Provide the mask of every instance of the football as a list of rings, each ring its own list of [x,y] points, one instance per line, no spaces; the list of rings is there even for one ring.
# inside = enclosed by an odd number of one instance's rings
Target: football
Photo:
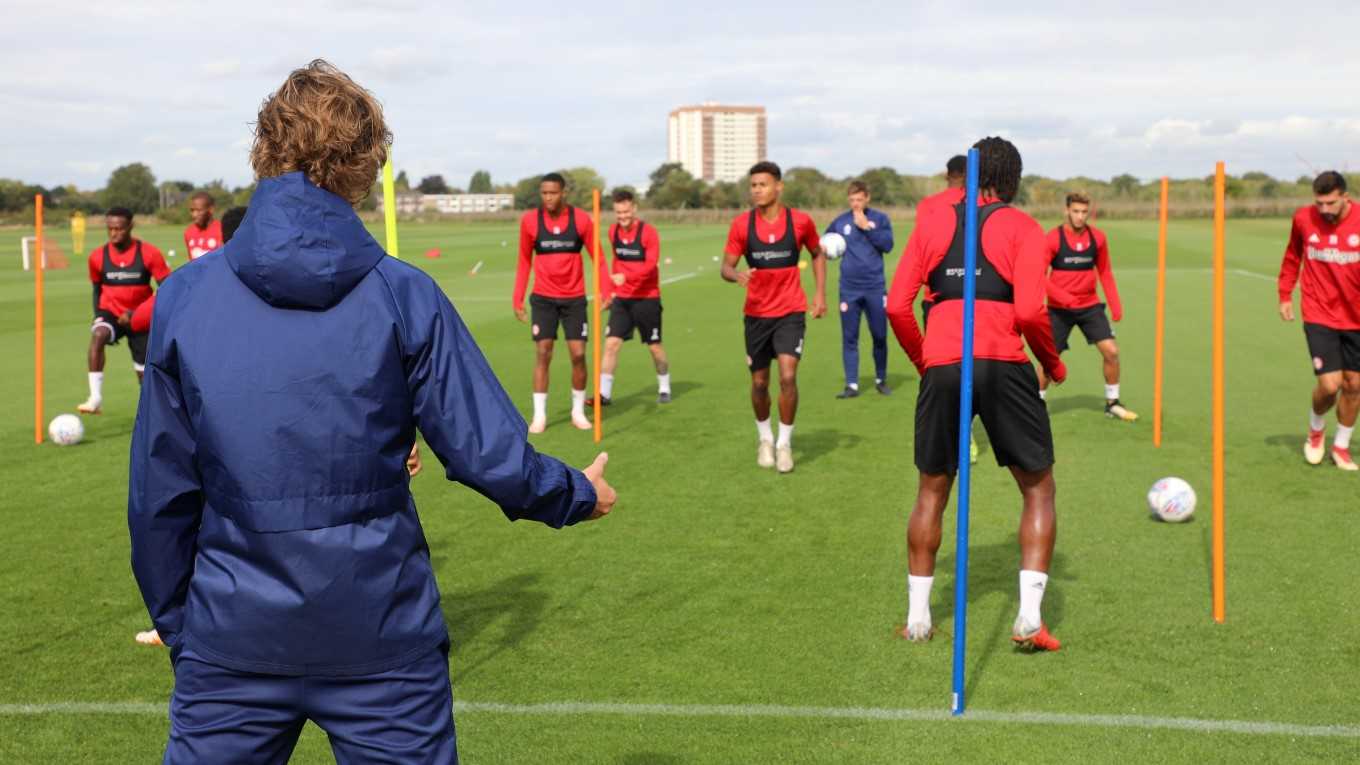
[[[846,249],[846,243],[844,238],[839,234],[833,232],[824,235],[820,240],[827,258],[833,260],[840,258],[844,253]]]
[[[1194,514],[1197,498],[1194,490],[1186,481],[1175,477],[1168,477],[1157,481],[1148,492],[1147,499],[1150,512],[1164,521],[1172,523],[1184,522]]]
[[[53,442],[61,446],[69,446],[79,443],[83,437],[83,423],[78,416],[71,414],[62,414],[53,418],[49,425],[49,434]]]

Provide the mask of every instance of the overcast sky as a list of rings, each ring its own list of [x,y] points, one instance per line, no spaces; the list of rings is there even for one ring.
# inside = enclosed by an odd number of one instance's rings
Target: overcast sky
[[[884,164],[909,173],[939,172],[946,158],[987,133],[1015,140],[1030,172],[1051,176],[1204,176],[1223,158],[1232,172],[1262,170],[1287,178],[1330,167],[1360,171],[1360,4],[1238,0],[1232,3],[1092,0],[1081,3],[810,2],[446,3],[387,0],[69,3],[0,1],[0,177],[98,188],[116,165],[144,160],[160,179],[250,181],[247,153],[258,103],[295,67],[324,56],[378,95],[395,134],[395,164],[415,179],[436,172],[462,187],[476,168],[489,169],[497,183],[563,166],[593,165],[612,183],[639,183],[665,159],[668,110],[704,100],[763,105],[769,110],[769,157],[785,166],[813,165],[837,176]]]

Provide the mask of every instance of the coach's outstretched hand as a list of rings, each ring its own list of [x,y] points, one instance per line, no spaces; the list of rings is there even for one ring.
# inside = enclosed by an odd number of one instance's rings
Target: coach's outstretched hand
[[[590,480],[597,494],[597,502],[595,508],[586,520],[594,520],[602,517],[610,512],[617,499],[615,491],[606,481],[604,477],[604,472],[608,459],[608,453],[602,452],[597,457],[594,462],[583,470],[584,475]]]

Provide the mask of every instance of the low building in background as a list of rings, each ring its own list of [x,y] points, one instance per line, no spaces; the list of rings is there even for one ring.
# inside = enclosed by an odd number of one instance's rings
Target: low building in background
[[[491,213],[512,209],[514,201],[512,194],[422,194],[418,192],[397,192],[395,196],[396,207],[398,215],[413,215],[423,213],[450,214],[472,214]],[[379,196],[377,206],[378,212],[383,212],[385,208],[384,200]]]

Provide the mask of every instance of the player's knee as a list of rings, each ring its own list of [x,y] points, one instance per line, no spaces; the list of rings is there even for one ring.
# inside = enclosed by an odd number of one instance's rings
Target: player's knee
[[[1110,363],[1118,363],[1120,359],[1118,346],[1112,342],[1102,347],[1102,352],[1105,362]]]
[[[1360,373],[1346,373],[1341,382],[1340,389],[1345,395],[1352,396],[1360,395]]]
[[[1329,397],[1334,396],[1341,390],[1344,378],[1340,375],[1329,375],[1323,375],[1318,377],[1317,384],[1318,390],[1324,395]]]
[[[769,384],[768,379],[752,379],[751,390],[753,395],[759,397],[768,397],[769,391]]]
[[[781,391],[797,393],[797,376],[795,372],[781,372],[779,380]]]
[[[553,355],[553,348],[550,346],[542,346],[542,345],[537,348],[536,356],[537,360],[540,364],[546,364],[552,361]]]

